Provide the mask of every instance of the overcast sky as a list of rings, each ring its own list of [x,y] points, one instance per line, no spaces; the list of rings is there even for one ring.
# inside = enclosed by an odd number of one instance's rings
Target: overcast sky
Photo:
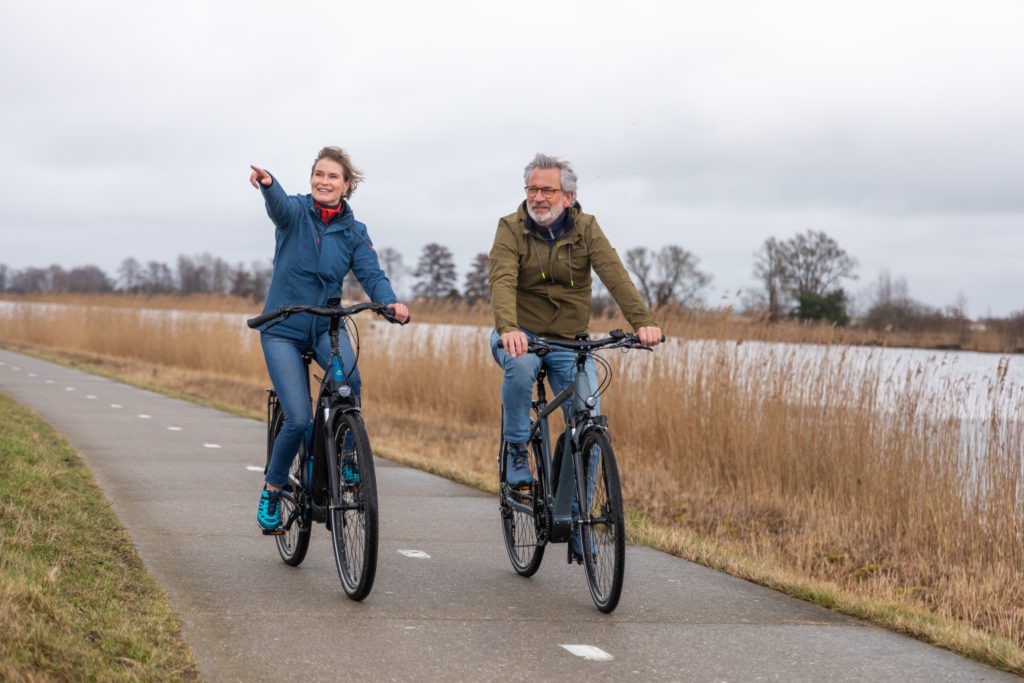
[[[290,193],[307,193],[310,162],[323,144],[343,145],[368,177],[350,202],[377,245],[395,247],[412,266],[425,243],[438,242],[452,249],[461,268],[490,247],[497,221],[522,201],[522,168],[538,150],[567,158],[577,167],[581,205],[595,215],[621,254],[631,247],[680,244],[697,255],[714,280],[704,299],[710,304],[737,301],[736,290],[752,285],[753,254],[767,238],[823,229],[859,261],[860,278],[846,289],[860,293],[885,269],[907,281],[913,297],[939,307],[966,296],[969,316],[1024,310],[1024,4],[1016,0],[837,2],[362,2],[66,2],[2,0],[0,21],[0,262],[12,267],[96,264],[113,274],[124,257],[172,262],[178,254],[210,253],[232,262],[271,258],[274,233],[258,194],[247,182],[249,163],[267,167]]]

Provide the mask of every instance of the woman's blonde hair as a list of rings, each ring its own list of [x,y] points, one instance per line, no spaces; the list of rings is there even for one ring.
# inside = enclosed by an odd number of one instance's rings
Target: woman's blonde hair
[[[342,148],[333,146],[327,146],[320,150],[313,164],[311,171],[311,176],[315,172],[316,164],[324,158],[332,160],[341,165],[346,180],[349,184],[349,188],[345,196],[346,199],[352,195],[358,185],[364,180],[365,176],[351,161],[350,157]]]

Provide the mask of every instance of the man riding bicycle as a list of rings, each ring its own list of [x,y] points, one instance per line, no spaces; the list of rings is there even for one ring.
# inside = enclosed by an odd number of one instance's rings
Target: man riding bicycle
[[[489,258],[491,300],[496,326],[491,338],[492,355],[505,372],[502,386],[503,438],[508,444],[506,481],[511,487],[528,488],[532,482],[527,450],[533,385],[542,366],[546,366],[551,387],[556,395],[574,381],[575,353],[554,349],[542,357],[527,352],[528,340],[536,336],[569,340],[588,331],[591,308],[592,286],[591,270],[595,271],[644,345],[655,346],[663,336],[650,310],[645,305],[616,253],[593,216],[584,213],[577,199],[577,177],[569,162],[538,153],[524,170],[526,198],[514,213],[500,219]],[[578,529],[572,539],[574,556],[582,559],[582,545]],[[592,386],[597,387],[596,370],[592,358],[586,367]]]

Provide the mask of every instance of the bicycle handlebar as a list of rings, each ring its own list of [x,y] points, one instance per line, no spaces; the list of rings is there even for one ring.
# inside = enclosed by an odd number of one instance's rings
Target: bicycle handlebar
[[[612,330],[607,337],[594,340],[589,339],[581,340],[561,340],[541,338],[539,337],[528,341],[527,351],[531,353],[550,351],[554,347],[581,353],[587,353],[601,349],[616,348],[636,348],[644,350],[653,350],[650,346],[642,344],[637,334],[628,334],[620,330]],[[503,349],[503,343],[499,338],[498,347]],[[666,338],[663,334],[660,342],[665,342]]]
[[[390,322],[402,325],[408,324],[411,320],[411,315],[403,323],[395,317],[388,305],[376,303],[359,303],[349,307],[326,305],[322,306],[300,305],[283,306],[273,311],[267,312],[247,320],[248,327],[255,329],[267,323],[278,319],[282,321],[294,314],[304,312],[325,317],[349,317],[365,310],[371,310]]]

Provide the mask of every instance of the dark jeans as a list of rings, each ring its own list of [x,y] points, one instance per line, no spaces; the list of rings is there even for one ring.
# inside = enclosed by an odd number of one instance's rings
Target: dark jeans
[[[284,423],[276,439],[265,479],[267,483],[281,487],[288,483],[288,472],[308,427],[312,421],[312,403],[310,395],[307,391],[306,368],[302,360],[302,352],[309,350],[314,351],[316,361],[323,369],[328,366],[330,359],[330,340],[326,332],[319,336],[311,349],[308,342],[298,342],[263,331],[261,338],[267,368],[281,408],[284,413]],[[355,365],[354,353],[347,332],[342,328],[339,335],[339,346],[341,354],[343,372],[348,373],[348,381],[356,397],[361,393],[361,381]]]

